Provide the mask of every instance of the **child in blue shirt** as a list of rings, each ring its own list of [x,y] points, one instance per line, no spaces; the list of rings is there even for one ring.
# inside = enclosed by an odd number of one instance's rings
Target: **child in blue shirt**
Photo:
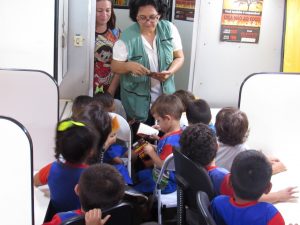
[[[153,173],[157,174],[162,166],[165,160],[172,152],[174,147],[178,147],[181,133],[180,125],[180,121],[181,115],[184,109],[183,105],[181,101],[177,96],[173,95],[161,95],[153,104],[151,108],[151,113],[155,119],[162,132],[164,132],[164,136],[159,139],[157,146],[149,144],[144,147],[144,153],[149,156],[152,163],[155,169],[146,169],[142,170],[137,173],[138,180],[138,184],[133,187],[140,192],[147,193],[153,193],[155,186],[155,179],[156,175],[153,176]],[[170,172],[167,176],[165,184],[167,184],[161,189],[163,194],[174,192],[176,189],[175,176],[173,172]]]
[[[215,191],[215,195],[224,195],[233,196],[233,192],[232,187],[230,184],[230,173],[226,169],[218,167],[215,163],[215,159],[218,149],[218,145],[216,137],[208,126],[201,123],[188,126],[183,132],[180,139],[181,150],[186,156],[199,165],[204,167],[208,172],[213,184]],[[272,203],[277,202],[283,202],[295,199],[296,197],[294,194],[297,192],[295,187],[289,187],[278,191],[266,194],[265,194],[258,200]]]
[[[231,170],[231,176],[230,178],[234,193],[233,197],[225,196],[221,195],[216,197],[212,202],[211,208],[213,216],[217,224],[218,225],[232,224],[241,225],[245,224],[266,225],[284,225],[285,223],[283,218],[277,209],[272,204],[264,202],[258,202],[258,200],[262,195],[270,192],[272,186],[270,181],[272,174],[272,168],[266,157],[262,153],[255,150],[250,150],[239,153],[234,159]]]
[[[117,139],[117,133],[120,128],[120,126],[117,117],[112,114],[110,115],[114,118],[112,118],[112,130],[108,137],[108,138],[105,144],[104,143],[104,148],[105,152],[104,153],[103,162],[111,164],[121,173],[123,177],[126,184],[131,184],[133,183],[129,175],[127,167],[125,166],[123,161],[121,157],[126,155],[127,153],[127,148],[124,146],[115,143]]]
[[[75,185],[76,185],[83,170],[87,168],[86,160],[91,153],[96,143],[96,138],[92,130],[84,123],[70,119],[68,119],[59,123],[57,127],[56,140],[55,155],[56,161],[52,162],[41,169],[39,171],[34,177],[34,185],[37,186],[48,184],[50,191],[50,200],[56,212],[71,210],[80,207],[79,199],[74,190]]]
[[[96,165],[93,165],[86,169],[81,175],[78,183],[75,187],[75,191],[79,198],[81,205],[71,211],[64,212],[58,213],[54,216],[50,222],[44,223],[44,225],[58,225],[67,220],[73,217],[87,213],[88,213],[87,217],[95,217],[95,215],[91,215],[91,211],[99,214],[98,217],[100,220],[101,216],[101,211],[98,209],[103,209],[112,207],[120,202],[124,195],[125,186],[123,180],[121,176],[115,168],[110,165],[106,164],[100,164]],[[103,224],[110,218],[107,215],[101,222],[96,224]],[[92,224],[91,222],[86,224]]]

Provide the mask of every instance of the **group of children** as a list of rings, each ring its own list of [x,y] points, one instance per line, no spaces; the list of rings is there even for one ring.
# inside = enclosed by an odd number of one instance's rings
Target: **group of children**
[[[270,193],[271,187],[270,179],[272,174],[286,170],[280,160],[273,158],[267,159],[261,152],[247,149],[245,142],[249,133],[247,115],[236,108],[223,108],[217,115],[215,125],[210,124],[212,115],[208,103],[202,99],[196,99],[192,93],[180,90],[171,95],[160,95],[151,107],[151,113],[156,122],[156,127],[164,134],[160,137],[156,137],[158,141],[156,145],[149,143],[145,145],[143,150],[148,159],[143,169],[137,171],[133,180],[123,171],[127,171],[120,157],[126,154],[127,149],[116,143],[116,135],[119,125],[115,118],[111,118],[109,113],[115,110],[112,95],[101,93],[94,98],[87,96],[79,96],[74,101],[72,118],[59,122],[56,133],[55,162],[51,163],[40,170],[34,177],[34,182],[36,186],[48,184],[51,196],[51,203],[57,212],[71,211],[66,213],[60,213],[54,216],[52,221],[44,224],[57,224],[73,215],[81,214],[86,212],[87,221],[94,222],[99,225],[105,223],[109,217],[100,220],[102,207],[108,207],[120,201],[124,194],[124,187],[125,183],[145,194],[153,193],[158,172],[167,157],[171,154],[174,147],[180,147],[182,152],[194,162],[206,168],[214,186],[216,197],[212,203],[211,210],[217,224],[231,224],[232,220],[240,222],[234,224],[285,224],[282,216],[271,203],[282,201],[288,201],[295,198],[296,187],[289,187],[278,192]],[[162,193],[170,193],[176,191],[175,173],[169,172],[165,184],[162,188]],[[101,151],[104,151],[104,162],[111,164],[93,166],[101,161]],[[189,124],[182,123],[184,112]]]

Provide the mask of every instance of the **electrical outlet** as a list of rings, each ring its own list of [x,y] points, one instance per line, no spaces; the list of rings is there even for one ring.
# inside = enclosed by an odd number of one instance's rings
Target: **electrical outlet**
[[[73,42],[74,46],[79,47],[83,46],[83,44],[84,38],[80,35],[75,35],[73,39]]]

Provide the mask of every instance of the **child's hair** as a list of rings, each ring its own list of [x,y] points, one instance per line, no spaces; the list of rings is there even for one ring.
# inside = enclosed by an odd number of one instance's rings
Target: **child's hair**
[[[234,146],[238,144],[241,144],[245,142],[248,136],[248,119],[245,113],[241,111],[238,109],[231,107],[227,107],[220,110],[217,115],[215,124],[216,132],[219,141],[227,145]]]
[[[61,155],[67,162],[74,163],[80,163],[84,162],[87,158],[89,154],[95,146],[96,137],[93,133],[92,129],[85,124],[77,121],[74,121],[70,119],[66,119],[58,123],[56,133],[56,140],[55,155],[55,159],[59,159]]]
[[[207,166],[213,161],[216,156],[217,151],[218,147],[216,138],[211,129],[206,125],[201,123],[197,123],[189,126],[182,132],[180,140],[181,152],[193,161],[198,164],[202,166]]]
[[[78,96],[74,99],[72,107],[72,115],[76,117],[76,115],[80,113],[83,109],[84,111],[84,107],[91,102],[92,102],[93,98],[89,96],[85,95],[82,95]]]
[[[112,128],[111,123],[111,118],[108,113],[108,112],[104,111],[102,105],[96,102],[90,102],[85,108],[85,109],[78,114],[75,119],[89,125],[94,128],[94,131],[97,136],[98,140],[97,141],[97,150],[102,148],[107,138],[110,133]]]
[[[177,90],[177,91],[173,93],[175,95],[180,98],[180,100],[182,101],[184,108],[184,110],[185,112],[188,105],[191,101],[195,100],[195,97],[192,92],[184,90]]]
[[[206,101],[202,99],[198,99],[191,102],[187,105],[186,112],[187,119],[189,124],[202,123],[206,124],[207,126],[210,122],[212,117],[210,107]]]
[[[123,198],[124,194],[125,185],[122,177],[118,171],[112,166],[107,164],[97,164],[89,167],[81,174],[78,185],[79,189],[79,197],[81,205],[84,211],[87,211],[96,208],[102,209],[111,207],[117,204]]]
[[[235,158],[232,165],[231,170],[231,181],[234,192],[236,196],[244,200],[249,200],[251,201],[259,199],[261,196],[267,189],[270,184],[272,173],[272,169],[271,165],[263,153],[255,150],[247,150],[238,154]]]
[[[184,107],[181,101],[178,97],[174,95],[170,95],[162,94],[163,95],[159,96],[153,104],[151,108],[151,113],[152,115],[156,114],[161,117],[163,117],[167,115],[171,115],[173,117],[177,120],[180,120],[182,112],[184,112]]]
[[[96,101],[100,103],[103,107],[105,111],[110,112],[111,112],[114,106],[114,99],[112,95],[108,92],[99,92],[94,95],[94,101]]]

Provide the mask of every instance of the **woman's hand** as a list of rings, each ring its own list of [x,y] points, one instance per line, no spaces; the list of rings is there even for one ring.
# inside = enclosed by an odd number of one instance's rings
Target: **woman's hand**
[[[163,82],[165,81],[170,77],[171,73],[172,72],[166,71],[162,71],[160,72],[154,72],[150,73],[150,76],[155,79],[160,80],[158,81]]]
[[[103,220],[102,218],[102,214],[101,209],[92,209],[85,213],[85,224],[88,225],[103,225],[107,222],[110,217],[110,215],[107,215]]]
[[[143,65],[136,62],[130,62],[132,61],[126,63],[126,64],[128,71],[132,71],[130,72],[134,75],[142,76],[143,75],[148,75],[150,72],[150,70],[143,66]]]

